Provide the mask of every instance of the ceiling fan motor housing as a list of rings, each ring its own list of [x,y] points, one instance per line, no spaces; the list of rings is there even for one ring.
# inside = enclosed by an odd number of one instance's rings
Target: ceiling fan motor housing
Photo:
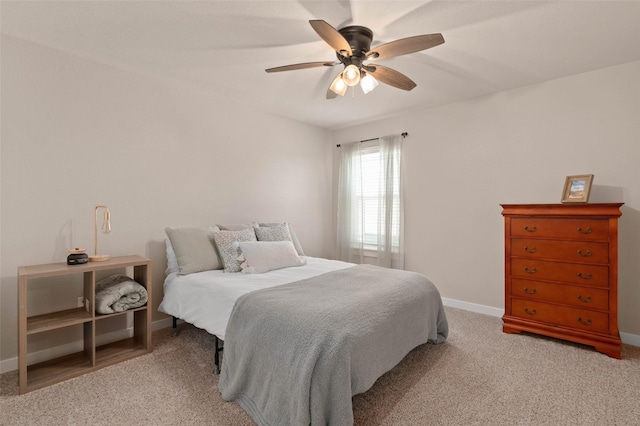
[[[373,32],[368,28],[361,26],[348,26],[338,30],[338,31],[348,42],[352,50],[352,56],[343,55],[338,52],[337,56],[341,63],[346,65],[353,64],[360,67],[363,61],[366,60],[365,53],[369,51],[373,36]]]

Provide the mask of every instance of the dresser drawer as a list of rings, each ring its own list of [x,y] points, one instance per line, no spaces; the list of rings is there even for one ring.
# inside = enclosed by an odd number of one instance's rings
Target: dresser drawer
[[[511,238],[511,255],[514,256],[538,259],[549,259],[592,263],[609,264],[609,243],[573,241],[562,241],[513,238]]]
[[[521,259],[511,258],[511,277],[522,277],[537,280],[548,280],[561,282],[581,284],[604,287],[608,287],[609,283],[609,270],[607,266],[601,266],[558,262],[544,261],[529,259]]]
[[[574,306],[583,309],[591,309],[603,311],[608,311],[609,307],[609,291],[604,289],[576,286],[565,284],[550,283],[513,278],[511,281],[511,295],[515,297],[528,299],[532,301],[552,302]]]
[[[595,219],[591,218],[577,219],[563,219],[528,217],[511,218],[511,236],[529,237],[536,238],[550,238],[580,240],[608,240],[609,236],[609,222],[605,219]]]
[[[601,333],[608,333],[609,329],[609,314],[598,312],[575,308],[559,306],[545,303],[518,299],[513,298],[512,301],[512,316],[530,320],[582,330]]]

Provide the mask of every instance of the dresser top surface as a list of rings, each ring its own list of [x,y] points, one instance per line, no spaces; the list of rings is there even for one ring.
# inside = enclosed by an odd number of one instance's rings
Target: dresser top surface
[[[620,208],[625,203],[573,203],[569,204],[501,204],[503,210],[501,215],[508,216],[515,216],[519,215],[526,216],[536,215],[545,216],[580,216],[584,215],[593,216],[609,216],[618,217],[622,215]]]

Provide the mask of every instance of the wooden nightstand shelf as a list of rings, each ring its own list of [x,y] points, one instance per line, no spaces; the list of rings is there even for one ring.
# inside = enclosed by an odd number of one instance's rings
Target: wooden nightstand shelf
[[[19,389],[21,394],[72,378],[152,351],[150,306],[152,306],[151,277],[151,261],[143,257],[134,255],[130,256],[115,257],[105,262],[91,262],[81,265],[69,265],[63,263],[23,266],[18,268],[19,294],[19,330],[19,352],[18,356],[20,384]],[[133,279],[147,289],[148,300],[145,306],[127,311],[104,315],[95,313],[95,294],[96,272],[101,271],[120,272],[129,268],[133,271]],[[83,297],[88,303],[88,307],[70,309],[29,316],[27,306],[27,291],[31,281],[63,276],[71,277],[73,275],[81,275],[83,282]],[[78,352],[35,364],[27,365],[28,345],[29,336],[52,333],[58,330],[80,326],[83,337],[83,350]],[[96,324],[108,319],[133,314],[133,336],[100,346],[96,343]]]

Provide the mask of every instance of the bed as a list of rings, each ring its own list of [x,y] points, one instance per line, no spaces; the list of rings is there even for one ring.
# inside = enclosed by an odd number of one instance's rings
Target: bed
[[[234,256],[224,256],[225,245],[212,243],[223,265],[225,257],[234,261],[234,268],[257,273],[230,273],[224,268],[185,272],[175,263],[186,264],[188,257],[182,257],[183,247],[178,238],[167,239],[168,268],[160,311],[177,318],[207,331],[216,339],[216,366],[221,367],[218,386],[223,399],[237,402],[259,425],[302,424],[353,424],[351,397],[369,389],[381,375],[393,368],[414,348],[426,343],[437,344],[447,340],[448,326],[438,289],[421,274],[299,255],[301,248],[289,243],[245,241],[235,233]],[[295,265],[270,269],[260,265],[262,258],[272,256],[267,263],[274,265],[274,255],[265,255],[264,250],[289,250],[289,260],[281,263]],[[224,360],[220,365],[218,354],[218,341],[224,341]],[[203,231],[219,237],[225,230],[216,231],[210,228]],[[252,250],[262,251],[258,260]],[[200,249],[209,249],[202,239]],[[209,234],[205,240],[212,244]]]

